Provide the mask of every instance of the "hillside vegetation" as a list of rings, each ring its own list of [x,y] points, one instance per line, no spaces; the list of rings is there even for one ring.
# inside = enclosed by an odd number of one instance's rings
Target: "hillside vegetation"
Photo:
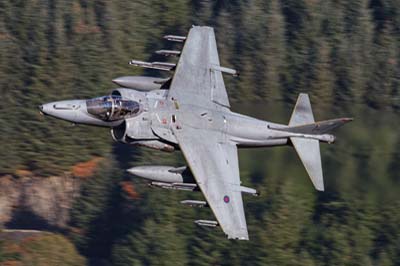
[[[77,266],[85,265],[85,259],[79,255],[74,246],[68,239],[60,235],[47,233],[25,232],[0,232],[0,265],[9,266],[45,266],[54,265]]]

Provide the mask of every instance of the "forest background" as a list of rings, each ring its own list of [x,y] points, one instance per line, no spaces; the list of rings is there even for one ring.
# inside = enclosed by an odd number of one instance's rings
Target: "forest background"
[[[61,175],[78,163],[98,158],[102,159],[92,176],[83,182],[80,195],[74,202],[68,227],[23,243],[12,244],[0,240],[0,265],[11,261],[17,265],[38,265],[52,258],[55,265],[218,265],[399,265],[400,255],[400,0],[221,0],[215,1],[181,0],[112,1],[102,0],[0,0],[0,174],[17,176],[23,170],[43,178]],[[241,178],[244,184],[262,192],[259,198],[243,197],[251,242],[228,241],[220,230],[205,230],[194,225],[192,220],[213,217],[209,209],[180,208],[179,201],[183,199],[201,199],[202,195],[149,189],[143,181],[127,175],[124,170],[134,165],[157,164],[180,166],[186,164],[179,152],[171,154],[117,144],[112,141],[108,129],[77,126],[39,115],[37,105],[56,100],[93,97],[107,94],[113,88],[112,79],[124,75],[149,75],[166,76],[171,74],[145,71],[126,65],[131,58],[148,61],[166,60],[153,54],[157,49],[179,47],[163,40],[162,36],[168,34],[185,35],[193,24],[214,26],[222,65],[237,69],[241,74],[239,78],[224,77],[234,111],[281,123],[287,122],[298,94],[304,92],[310,95],[315,117],[320,120],[344,116],[354,117],[355,121],[337,132],[338,143],[321,147],[326,187],[326,192],[315,192],[295,152],[289,147],[240,151]]]

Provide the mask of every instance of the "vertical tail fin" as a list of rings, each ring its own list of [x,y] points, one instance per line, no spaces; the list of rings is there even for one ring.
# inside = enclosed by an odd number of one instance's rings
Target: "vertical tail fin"
[[[324,190],[322,167],[320,152],[319,141],[314,139],[308,139],[297,137],[290,137],[291,142],[299,156],[315,188],[320,191]],[[289,124],[289,126],[297,126],[301,125],[315,123],[309,98],[307,94],[301,93],[298,98],[297,102],[292,114]]]

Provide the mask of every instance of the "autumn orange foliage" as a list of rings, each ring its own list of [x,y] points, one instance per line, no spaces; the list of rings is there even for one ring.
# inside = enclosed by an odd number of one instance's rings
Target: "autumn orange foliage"
[[[79,163],[73,166],[72,168],[72,172],[73,176],[81,178],[86,178],[92,176],[97,168],[99,163],[104,159],[100,157],[94,157],[94,158],[88,161]]]
[[[120,183],[120,184],[123,190],[127,195],[130,198],[134,200],[139,199],[140,197],[140,196],[136,191],[134,186],[131,182],[127,181],[124,181]]]
[[[19,169],[15,171],[15,175],[19,177],[28,177],[33,175],[33,173],[32,172],[28,170]]]
[[[3,262],[2,262],[1,266],[20,266],[23,264],[19,261],[13,260],[8,260]]]

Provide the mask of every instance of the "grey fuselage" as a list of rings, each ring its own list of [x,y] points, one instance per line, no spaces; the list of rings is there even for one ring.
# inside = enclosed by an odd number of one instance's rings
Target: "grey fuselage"
[[[168,90],[139,91],[131,89],[121,88],[113,90],[111,96],[106,96],[89,100],[71,100],[48,103],[39,107],[44,114],[75,123],[106,127],[110,127],[114,139],[124,143],[141,145],[161,150],[171,151],[178,147],[178,143],[173,134],[171,127],[191,126],[195,128],[220,132],[221,139],[230,141],[240,147],[260,147],[286,145],[288,140],[284,133],[268,128],[286,128],[286,125],[267,122],[231,111],[227,108],[217,104],[209,106],[195,105],[180,105],[179,100],[167,100]],[[185,117],[185,125],[181,124],[180,117]],[[127,104],[128,111],[120,107]]]

